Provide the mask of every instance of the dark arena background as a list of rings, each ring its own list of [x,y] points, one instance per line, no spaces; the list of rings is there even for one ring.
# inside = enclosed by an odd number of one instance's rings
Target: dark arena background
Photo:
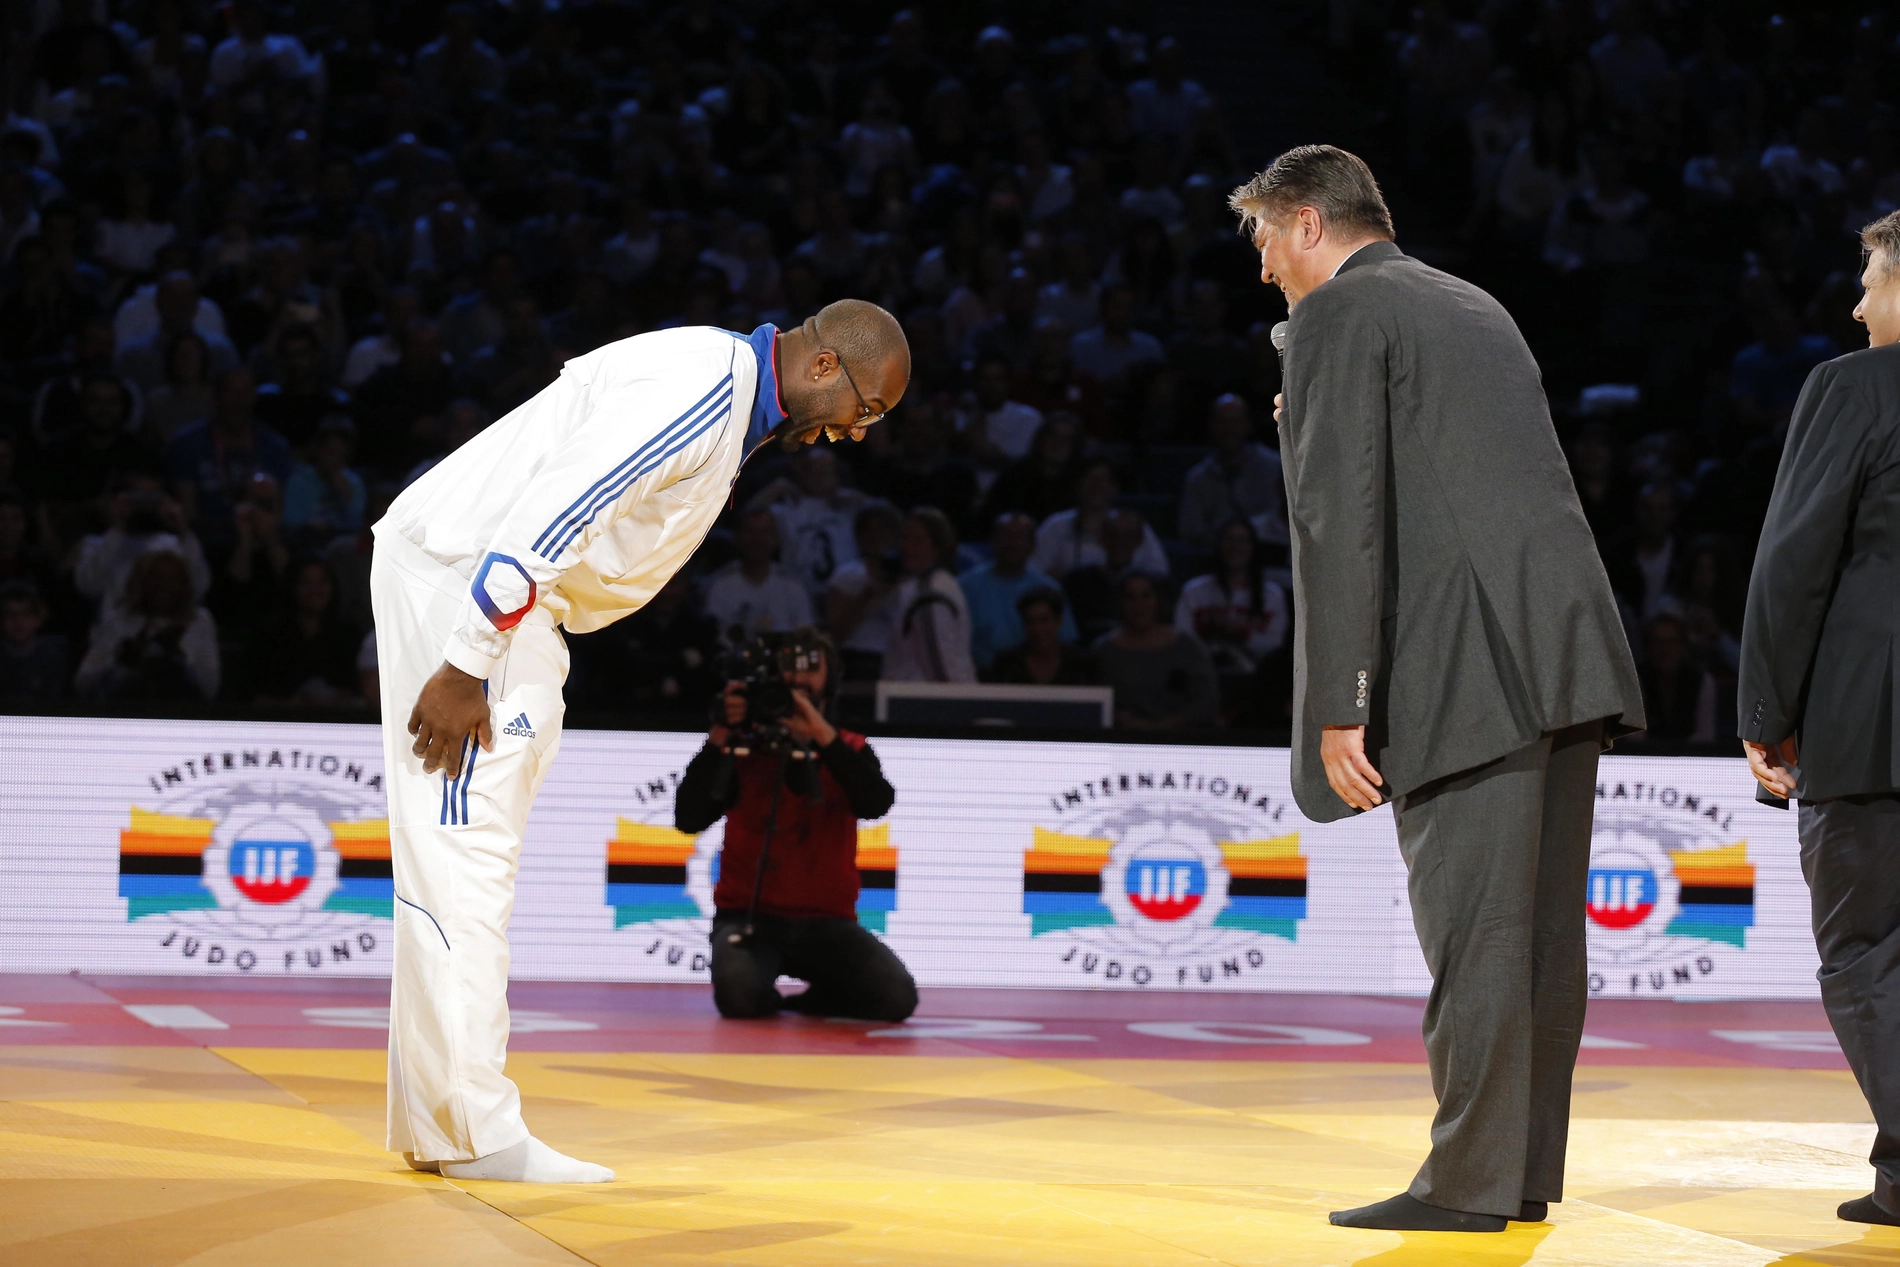
[[[1793,815],[1761,806],[1733,736],[1742,598],[1792,406],[1810,368],[1861,345],[1858,228],[1900,205],[1900,19],[1888,5],[1699,0],[1065,0],[859,1],[9,0],[0,93],[0,997],[0,1260],[10,1264],[1343,1264],[1900,1264],[1900,1231],[1837,1221],[1835,1204],[1865,1191],[1874,1126],[1822,1010]],[[1495,293],[1529,339],[1639,666],[1650,726],[1602,761],[1589,896],[1591,1006],[1574,1096],[1567,1200],[1493,1238],[1335,1229],[1325,1212],[1401,1190],[1427,1151],[1433,1096],[1419,1031],[1428,986],[1389,810],[1322,826],[1302,817],[1289,790],[1292,602],[1270,329],[1287,315],[1225,199],[1285,147],[1314,140],[1361,153],[1385,186],[1403,250]],[[670,326],[791,327],[838,297],[871,299],[902,319],[914,362],[904,402],[859,443],[760,453],[692,562],[641,612],[570,642],[567,733],[529,824],[513,914],[510,1072],[542,1137],[619,1175],[587,1189],[454,1180],[411,1170],[382,1146],[394,894],[379,719],[368,531],[403,487],[599,345]],[[910,968],[923,1001],[906,1023],[718,1017],[707,940],[724,830],[676,831],[672,797],[705,732],[725,632],[820,625],[841,650],[834,717],[870,738],[898,800],[858,834],[858,918]],[[965,617],[920,682],[884,680],[898,594],[935,578]]]

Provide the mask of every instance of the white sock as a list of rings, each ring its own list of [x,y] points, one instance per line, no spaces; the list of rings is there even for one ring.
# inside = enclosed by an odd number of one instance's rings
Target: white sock
[[[614,1172],[604,1167],[581,1161],[557,1152],[535,1138],[530,1137],[514,1146],[470,1161],[445,1161],[440,1164],[440,1173],[448,1178],[559,1184],[611,1182],[615,1177]]]
[[[440,1162],[420,1160],[413,1152],[404,1152],[402,1155],[407,1165],[414,1170],[429,1173],[440,1173]]]

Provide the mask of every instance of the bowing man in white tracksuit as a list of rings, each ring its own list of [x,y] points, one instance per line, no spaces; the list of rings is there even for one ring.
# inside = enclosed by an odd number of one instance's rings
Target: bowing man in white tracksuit
[[[506,1075],[508,928],[522,836],[532,803],[559,745],[568,657],[559,629],[590,632],[639,609],[683,566],[727,503],[742,460],[773,436],[786,445],[859,437],[903,395],[910,357],[900,326],[876,305],[845,299],[792,331],[763,326],[748,336],[705,327],[668,330],[619,341],[568,362],[555,382],[435,466],[402,493],[375,529],[372,591],[379,660],[396,907],[388,1079],[388,1145],[418,1167],[458,1177],[553,1182],[606,1182],[613,1172],[557,1153],[529,1135],[516,1087]]]

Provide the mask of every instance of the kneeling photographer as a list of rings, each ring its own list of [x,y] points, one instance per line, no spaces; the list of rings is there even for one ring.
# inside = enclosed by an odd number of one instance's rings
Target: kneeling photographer
[[[822,711],[836,659],[828,638],[808,627],[760,636],[728,656],[726,691],[717,703],[707,745],[688,764],[676,793],[676,829],[695,834],[727,817],[710,943],[715,1004],[727,1018],[758,1018],[789,1008],[806,1014],[901,1022],[917,1007],[916,985],[900,959],[856,919],[859,878],[856,864],[858,820],[883,817],[896,796],[864,736],[836,729]],[[811,988],[787,999],[774,986],[780,974],[804,979]]]

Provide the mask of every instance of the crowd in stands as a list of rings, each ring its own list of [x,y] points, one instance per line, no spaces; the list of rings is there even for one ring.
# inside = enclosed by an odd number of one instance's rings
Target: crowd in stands
[[[182,700],[366,710],[377,697],[367,581],[373,525],[400,488],[600,343],[671,325],[792,326],[841,295],[876,300],[904,322],[915,372],[904,402],[860,444],[758,454],[694,562],[638,614],[572,642],[576,708],[704,718],[723,642],[742,632],[818,624],[840,645],[850,693],[881,679],[1113,685],[1118,725],[1131,728],[1284,727],[1291,687],[1288,531],[1271,408],[1280,373],[1268,331],[1285,313],[1223,201],[1270,154],[1243,153],[1156,5],[878,5],[779,0],[308,4],[307,0],[24,0],[9,7],[0,149],[0,699]],[[1706,0],[1425,0],[1401,30],[1349,2],[1340,77],[1390,106],[1363,147],[1391,189],[1402,247],[1492,288],[1513,310],[1539,354],[1588,513],[1638,646],[1655,736],[1710,740],[1733,733],[1731,674],[1746,569],[1789,410],[1808,367],[1854,344],[1855,229],[1900,200],[1890,105],[1897,45],[1879,13],[1847,24]]]
[[[1734,676],[1743,594],[1791,410],[1811,368],[1867,343],[1851,314],[1859,295],[1858,229],[1900,205],[1895,105],[1900,103],[1900,13],[1879,4],[1784,5],[1760,0],[1486,0],[1462,5],[1423,0],[1403,15],[1347,2],[1359,19],[1334,30],[1340,72],[1381,107],[1381,153],[1371,157],[1395,196],[1402,246],[1484,286],[1505,301],[1537,352],[1588,516],[1622,605],[1643,680],[1652,739],[1732,743],[1736,732]]]

